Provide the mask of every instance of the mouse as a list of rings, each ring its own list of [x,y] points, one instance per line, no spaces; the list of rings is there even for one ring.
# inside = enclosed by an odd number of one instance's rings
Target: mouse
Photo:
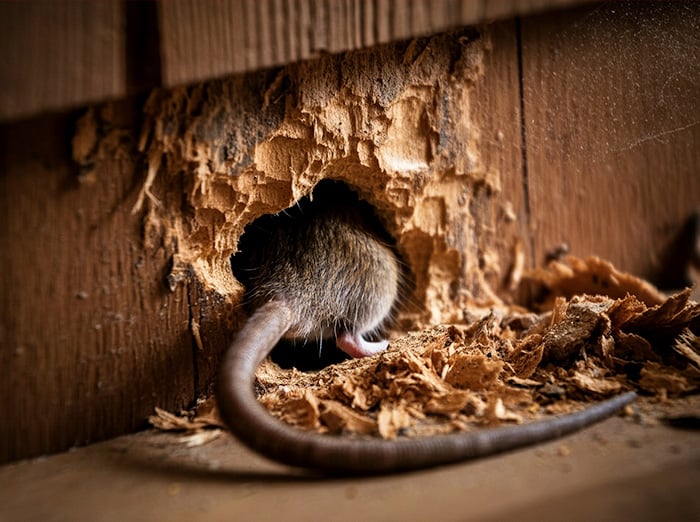
[[[223,356],[216,388],[216,396],[221,418],[235,437],[254,451],[283,464],[331,474],[381,474],[431,467],[485,456],[560,437],[611,416],[635,398],[634,391],[611,398],[581,411],[528,424],[421,438],[400,438],[393,440],[343,437],[303,431],[276,419],[257,400],[254,389],[256,369],[281,340],[320,342],[334,340],[337,347],[353,358],[377,355],[387,348],[389,342],[383,337],[401,303],[406,275],[401,261],[390,238],[361,200],[338,191],[338,184],[327,184],[288,210],[254,221],[253,233],[243,235],[239,246],[240,258],[234,273],[246,286],[244,302],[253,311]]]

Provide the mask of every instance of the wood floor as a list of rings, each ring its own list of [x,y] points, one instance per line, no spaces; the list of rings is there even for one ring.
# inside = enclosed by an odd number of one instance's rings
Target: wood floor
[[[25,521],[258,520],[391,521],[431,520],[606,521],[699,520],[700,500],[696,490],[700,479],[700,432],[616,417],[575,435],[551,443],[482,460],[420,472],[373,478],[318,478],[284,468],[253,455],[226,434],[202,446],[189,448],[181,441],[182,435],[147,431],[49,457],[15,463],[0,468],[0,521]],[[698,412],[699,396],[675,402],[676,410]]]

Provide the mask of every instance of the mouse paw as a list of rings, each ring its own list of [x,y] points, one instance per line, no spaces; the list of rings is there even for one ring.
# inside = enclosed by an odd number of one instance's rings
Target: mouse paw
[[[361,334],[355,333],[345,332],[336,339],[336,346],[352,357],[358,358],[375,355],[384,351],[388,347],[389,341],[385,340],[374,342],[366,341]]]

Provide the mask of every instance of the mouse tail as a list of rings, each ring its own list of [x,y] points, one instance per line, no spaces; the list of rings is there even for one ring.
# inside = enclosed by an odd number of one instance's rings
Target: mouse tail
[[[267,432],[271,417],[267,410],[258,402],[254,392],[255,375],[258,367],[292,325],[292,312],[283,301],[270,301],[256,310],[251,316],[231,344],[225,354],[220,367],[216,391],[217,404],[221,417],[234,435],[251,448],[262,453],[266,453],[266,439],[270,436]]]
[[[637,395],[632,391],[607,400],[577,412],[521,425],[419,438],[405,437],[389,441],[376,438],[324,435],[295,428],[275,418],[258,402],[254,391],[255,373],[259,365],[290,327],[292,312],[285,303],[273,301],[259,308],[248,321],[225,354],[218,382],[217,401],[222,418],[236,437],[250,448],[267,457],[285,464],[330,473],[353,474],[376,474],[431,467],[489,455],[557,438],[581,429],[614,414],[634,399]]]

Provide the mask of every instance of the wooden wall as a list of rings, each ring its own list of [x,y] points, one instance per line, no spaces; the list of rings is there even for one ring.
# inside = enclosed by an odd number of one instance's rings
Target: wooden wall
[[[339,0],[99,0],[24,0],[0,2],[0,46],[3,58],[0,62],[0,122],[127,96],[160,85],[169,87],[308,59],[323,53],[335,53],[442,31],[451,28],[562,6],[586,3],[592,0]]]
[[[521,35],[524,137],[531,230],[536,262],[542,262],[548,250],[564,242],[578,255],[596,254],[635,274],[656,279],[678,280],[663,273],[664,251],[672,246],[674,235],[693,210],[700,210],[700,46],[697,36],[700,25],[700,5],[691,3],[642,2],[637,4],[603,5],[572,12],[548,14],[521,20]]]
[[[143,248],[141,217],[130,213],[141,177],[137,155],[125,156],[106,151],[112,158],[102,162],[91,180],[81,180],[79,168],[70,159],[70,137],[76,118],[51,117],[5,126],[0,129],[1,158],[0,205],[2,209],[0,294],[3,298],[0,341],[1,393],[4,413],[0,428],[0,461],[68,448],[142,426],[154,404],[185,405],[192,401],[194,388],[192,339],[188,331],[188,300],[184,287],[170,294],[164,283],[168,262],[165,251]]]
[[[77,73],[68,89],[52,76],[61,62],[45,67],[42,60],[59,60],[32,43],[37,62],[0,67],[2,91],[0,139],[0,236],[2,315],[0,322],[0,394],[4,405],[0,433],[0,462],[57,450],[136,429],[156,405],[172,409],[189,405],[206,387],[216,363],[203,357],[191,329],[191,317],[224,312],[193,283],[170,292],[164,281],[170,261],[159,249],[145,246],[141,216],[131,214],[143,177],[143,159],[135,152],[142,99],[131,98],[117,104],[114,112],[97,116],[125,133],[115,133],[114,147],[94,152],[103,158],[88,177],[72,159],[70,143],[80,111],[35,115],[106,98],[120,98],[158,82],[169,85],[238,70],[300,58],[320,47],[303,39],[327,31],[325,50],[332,51],[414,33],[421,15],[401,15],[388,29],[377,22],[368,26],[363,16],[390,16],[350,7],[394,5],[390,2],[346,2],[346,14],[325,14],[327,20],[346,20],[335,29],[314,23],[312,35],[300,29],[304,2],[295,2],[299,32],[284,37],[297,43],[293,52],[278,43],[268,49],[265,39],[247,40],[243,59],[235,43],[222,49],[236,58],[222,59],[214,35],[241,38],[223,26],[211,29],[211,41],[196,42],[199,33],[182,25],[165,33],[193,42],[186,52],[160,36],[159,64],[155,69],[146,62],[129,65],[130,43],[106,43],[104,34],[115,34],[128,17],[108,1],[92,7],[72,3],[68,11],[96,10],[106,25],[83,41],[56,35],[79,50],[66,66],[70,69],[89,52],[88,62],[113,67],[106,75]],[[475,118],[485,130],[481,154],[487,168],[498,171],[518,217],[530,264],[539,264],[550,249],[565,241],[576,255],[598,254],[639,275],[653,276],[665,249],[688,215],[700,205],[700,76],[699,9],[696,3],[642,4],[608,4],[496,23],[488,29],[492,44],[483,77],[475,87]],[[159,4],[160,19],[161,28],[178,26],[195,4],[184,0]],[[0,11],[43,28],[51,10],[29,16],[13,4],[0,4]],[[2,31],[2,53],[9,57],[27,35],[15,27],[16,33]],[[281,8],[282,2],[262,2],[259,17]],[[424,30],[439,28],[450,19],[436,16]],[[427,3],[411,2],[411,13],[421,13]],[[67,24],[78,23],[60,7]],[[355,25],[343,18],[350,12]]]

